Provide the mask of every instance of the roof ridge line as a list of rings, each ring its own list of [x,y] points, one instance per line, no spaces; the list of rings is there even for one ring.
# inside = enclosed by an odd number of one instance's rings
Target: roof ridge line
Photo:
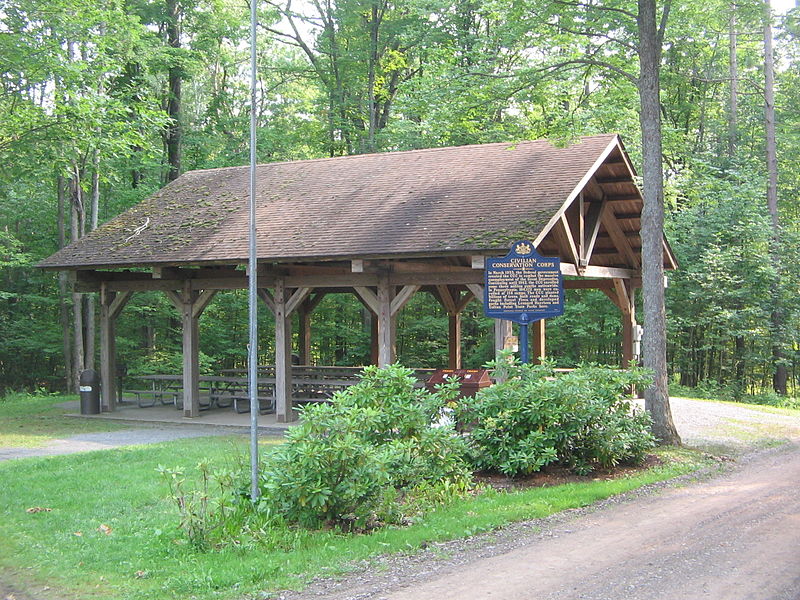
[[[402,150],[391,150],[383,152],[378,152],[306,159],[286,160],[263,163],[258,163],[256,167],[304,163],[313,163],[340,160],[352,160],[385,155],[391,155],[419,153],[429,153],[456,149],[483,148],[502,145],[517,145],[523,143],[537,143],[546,142],[553,145],[550,139],[544,138],[535,140],[530,139],[514,140],[495,142],[467,144],[459,146],[447,146]],[[239,169],[247,169],[250,165],[233,165],[225,167],[213,167],[202,169],[195,169],[182,174],[201,173],[212,171]],[[575,144],[589,139],[619,136],[619,133],[604,133],[581,136],[577,136]]]

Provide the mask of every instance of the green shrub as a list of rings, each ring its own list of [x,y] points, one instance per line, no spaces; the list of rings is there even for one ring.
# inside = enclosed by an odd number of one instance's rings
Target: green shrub
[[[622,371],[594,366],[583,366],[568,373],[556,375],[550,365],[524,365],[503,359],[489,365],[506,378],[503,382],[482,390],[473,398],[464,399],[459,405],[458,416],[460,422],[470,424],[471,459],[477,469],[498,471],[510,476],[526,475],[539,470],[545,465],[558,462],[580,473],[587,473],[597,466],[610,467],[624,461],[640,462],[655,442],[649,431],[650,420],[646,413],[634,410],[626,394],[632,384],[642,385],[648,379],[641,370]]]
[[[288,433],[288,442],[279,448],[265,461],[261,477],[262,507],[280,515],[287,521],[308,527],[337,526],[346,530],[359,530],[390,522],[402,522],[408,516],[403,507],[416,505],[411,500],[418,489],[430,493],[431,485],[468,481],[470,476],[466,459],[466,445],[450,425],[437,425],[446,404],[456,395],[452,384],[434,393],[415,387],[416,380],[411,370],[395,365],[381,369],[367,366],[359,384],[335,395],[331,404],[312,405],[304,409],[301,422]]]

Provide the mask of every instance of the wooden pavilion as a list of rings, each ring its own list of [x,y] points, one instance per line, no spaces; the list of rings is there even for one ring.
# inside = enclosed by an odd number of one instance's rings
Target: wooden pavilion
[[[633,358],[635,321],[634,290],[641,285],[640,219],[643,200],[635,181],[635,171],[617,134],[586,136],[563,148],[544,141],[486,144],[258,165],[257,171],[258,269],[259,295],[275,315],[277,420],[291,420],[291,314],[299,312],[301,363],[308,361],[310,314],[327,293],[354,293],[373,315],[377,334],[374,360],[381,366],[394,361],[395,317],[408,301],[419,290],[433,294],[449,314],[449,367],[460,368],[460,312],[472,298],[483,299],[484,257],[505,255],[513,240],[532,239],[540,254],[560,257],[566,288],[594,288],[602,290],[622,312],[623,363]],[[139,204],[39,264],[43,268],[71,271],[77,292],[99,292],[101,311],[101,369],[103,411],[115,410],[115,320],[134,291],[161,290],[169,297],[182,317],[184,417],[199,415],[198,320],[218,291],[247,288],[249,167],[233,167],[188,172]],[[544,356],[544,323],[539,321],[533,332],[535,356]],[[510,322],[496,321],[496,343],[499,348],[511,331]],[[664,240],[664,267],[676,268],[675,258]]]

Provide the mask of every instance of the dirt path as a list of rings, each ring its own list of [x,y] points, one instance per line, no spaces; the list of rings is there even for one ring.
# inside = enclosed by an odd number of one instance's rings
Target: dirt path
[[[392,600],[455,599],[603,599],[647,600],[684,598],[735,599],[800,599],[800,451],[795,447],[789,452],[772,453],[754,460],[737,472],[711,483],[672,490],[663,495],[638,499],[564,524],[520,548],[501,555],[475,561],[464,568],[375,596]]]
[[[739,458],[726,475],[700,483],[634,493],[625,498],[612,499],[588,510],[573,511],[533,523],[517,524],[495,534],[438,545],[414,557],[390,557],[341,581],[319,581],[303,592],[283,594],[282,598],[296,600],[323,598],[330,600],[468,600],[489,598],[495,600],[657,600],[661,599],[760,600],[800,600],[800,419],[721,404],[679,400],[673,403],[676,423],[686,443],[726,449]],[[774,438],[794,438],[793,442],[778,448],[756,451],[752,448]]]

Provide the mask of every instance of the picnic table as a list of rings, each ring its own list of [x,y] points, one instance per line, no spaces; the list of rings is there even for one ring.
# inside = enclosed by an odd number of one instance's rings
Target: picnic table
[[[249,383],[246,377],[230,375],[199,376],[201,396],[200,401],[200,410],[208,410],[215,406],[219,408],[232,407],[238,413],[249,412]],[[292,397],[295,404],[303,405],[313,402],[328,401],[336,392],[359,382],[356,375],[334,378],[328,373],[321,375],[302,371],[292,378]],[[150,407],[160,402],[164,405],[174,404],[178,410],[182,409],[183,387],[183,375],[161,374],[137,376],[133,378],[150,384],[139,389],[128,389],[123,392],[135,396],[140,407]],[[263,414],[275,411],[275,390],[276,378],[272,376],[259,376],[257,380],[258,389],[259,411]]]

